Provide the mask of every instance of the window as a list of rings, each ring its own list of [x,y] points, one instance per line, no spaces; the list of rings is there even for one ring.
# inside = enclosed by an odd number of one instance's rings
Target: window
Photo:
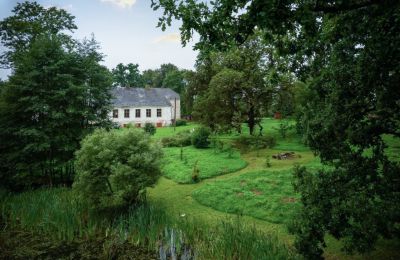
[[[124,109],[124,116],[125,118],[129,118],[130,114],[129,116],[130,113],[130,110],[128,109]]]
[[[141,116],[141,110],[140,109],[136,109],[135,112],[135,116],[136,118],[140,118]]]
[[[157,109],[157,117],[161,117],[162,115],[162,110],[161,109]]]
[[[146,109],[146,117],[151,117],[151,109]]]
[[[113,118],[118,118],[118,109],[114,109],[113,112]]]

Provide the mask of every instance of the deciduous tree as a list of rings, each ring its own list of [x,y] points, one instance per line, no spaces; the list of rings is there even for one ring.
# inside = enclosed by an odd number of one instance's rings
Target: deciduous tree
[[[113,81],[113,85],[115,86],[128,87],[142,87],[143,85],[143,79],[138,68],[139,66],[138,64],[134,64],[130,63],[126,65],[119,63],[113,70],[112,68]]]

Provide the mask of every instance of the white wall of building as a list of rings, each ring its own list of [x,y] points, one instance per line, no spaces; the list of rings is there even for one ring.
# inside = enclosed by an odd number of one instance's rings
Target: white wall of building
[[[109,115],[112,121],[119,124],[121,127],[125,124],[131,124],[135,125],[140,124],[142,128],[145,123],[151,123],[156,125],[161,123],[162,126],[166,126],[171,125],[173,117],[173,107],[155,107],[145,106],[143,107],[116,107],[112,109],[118,109],[118,118],[113,118],[113,111],[111,111]],[[129,108],[129,118],[125,118],[124,110]],[[146,109],[151,109],[151,117],[147,117],[146,113]],[[140,109],[140,118],[136,118],[136,109]],[[157,117],[157,109],[161,109],[161,117]]]

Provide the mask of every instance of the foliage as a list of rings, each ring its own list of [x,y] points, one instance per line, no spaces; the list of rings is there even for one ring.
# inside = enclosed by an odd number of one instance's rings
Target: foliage
[[[265,80],[265,70],[269,67],[264,62],[266,59],[266,52],[259,37],[254,37],[238,48],[232,48],[229,52],[225,53],[218,52],[210,54],[209,60],[203,61],[206,63],[203,68],[211,70],[209,73],[209,83],[191,81],[193,82],[189,86],[196,87],[192,84],[202,84],[198,88],[205,84],[204,89],[198,89],[196,95],[196,100],[193,106],[193,114],[196,119],[209,126],[214,130],[225,130],[234,128],[241,133],[241,123],[247,122],[251,134],[253,134],[254,126],[260,123],[262,116],[265,112],[270,102],[272,90]],[[199,73],[204,73],[201,69]]]
[[[109,108],[111,83],[107,68],[99,64],[103,56],[97,52],[98,46],[94,39],[77,42],[74,49],[66,50],[63,40],[54,35],[50,37],[39,35],[20,59],[14,59],[14,71],[0,93],[0,136],[1,140],[0,149],[1,172],[4,176],[4,184],[14,189],[18,189],[47,184],[51,185],[61,182],[68,184],[72,179],[74,171],[71,161],[74,152],[79,146],[79,141],[96,126],[109,126],[108,112]]]
[[[151,123],[146,123],[144,126],[144,131],[149,134],[152,135],[154,135],[156,132],[156,127]]]
[[[240,157],[239,152],[235,151],[231,155],[227,152],[214,153],[213,149],[198,149],[190,146],[183,148],[183,160],[180,160],[180,147],[164,148],[163,171],[163,175],[179,183],[192,183],[191,177],[196,163],[196,168],[200,173],[202,179],[205,179],[224,174],[236,171],[243,168],[248,164]]]
[[[176,124],[177,128],[179,126],[186,126],[187,125],[187,121],[183,119],[178,119],[176,120]]]
[[[21,59],[30,48],[37,38],[46,34],[51,35],[55,35],[65,43],[69,45],[72,44],[71,36],[65,31],[73,32],[77,27],[74,22],[74,17],[66,11],[53,6],[53,7],[46,8],[35,2],[26,1],[21,3],[17,3],[12,11],[13,15],[6,18],[0,22],[0,33],[1,43],[5,48],[1,56],[1,64],[7,67],[14,67],[17,60]]]
[[[173,217],[156,204],[145,204],[130,208],[127,213],[115,212],[110,212],[110,216],[95,213],[90,211],[75,201],[74,197],[70,190],[64,189],[50,189],[26,192],[9,198],[7,202],[1,205],[3,219],[5,226],[0,233],[2,249],[0,257],[9,256],[41,258],[45,257],[56,258],[61,256],[67,258],[109,258],[128,257],[129,253],[141,259],[151,259],[156,258],[154,248],[158,249],[157,255],[161,255],[168,251],[177,258],[191,255],[195,252],[197,257],[201,259],[229,259],[236,257],[243,259],[295,259],[296,255],[286,246],[271,235],[266,235],[253,227],[248,226],[246,222],[239,218],[233,219],[226,218],[214,225],[194,218]],[[62,236],[66,230],[71,230],[72,240]],[[7,233],[16,237],[7,237]],[[19,238],[19,242],[13,238]]]
[[[296,231],[299,239],[296,247],[308,258],[320,258],[323,251],[325,232],[346,240],[345,250],[364,252],[371,250],[379,237],[399,236],[398,226],[400,198],[398,192],[400,188],[395,172],[399,172],[400,165],[386,156],[383,135],[389,134],[399,138],[400,93],[398,89],[400,71],[398,61],[400,57],[399,48],[387,48],[400,44],[399,23],[400,2],[395,0],[377,1],[373,0],[361,1],[268,1],[262,0],[248,1],[217,1],[207,4],[202,1],[179,1],[153,0],[152,5],[154,9],[163,8],[163,14],[158,25],[164,28],[170,24],[172,17],[181,20],[181,40],[185,45],[195,32],[200,33],[200,40],[196,47],[204,52],[214,48],[225,49],[233,44],[243,44],[256,28],[264,31],[264,38],[284,55],[298,78],[306,82],[311,99],[304,106],[299,122],[310,146],[326,164],[334,165],[336,169],[308,177],[308,174],[298,174],[297,186],[303,197],[304,207]],[[316,195],[326,194],[322,199]],[[326,186],[333,190],[328,192]]]
[[[197,127],[193,132],[191,138],[192,145],[197,148],[207,148],[209,144],[209,140],[208,139],[211,133],[209,129],[206,127]]]
[[[178,80],[179,81],[174,81],[174,83],[178,83],[178,85],[172,84],[172,86],[167,86],[164,84],[164,80],[165,80],[168,74],[170,74],[170,79],[165,82],[166,83],[169,81],[175,80],[178,75],[179,71],[178,67],[173,64],[169,63],[165,64],[162,64],[159,69],[152,70],[150,69],[143,71],[142,75],[145,86],[155,88],[166,87],[174,89],[180,89],[179,86],[182,83]]]
[[[145,194],[145,188],[149,186],[154,185],[161,173],[160,166],[161,151],[159,147],[151,142],[148,135],[142,131],[137,129],[127,129],[123,131],[114,130],[108,132],[104,130],[97,130],[82,141],[82,147],[76,154],[76,161],[75,165],[77,173],[73,186],[75,191],[81,199],[86,199],[90,201],[92,207],[97,208],[106,208],[110,206],[123,206],[130,205],[139,200],[139,196]]]
[[[192,182],[196,183],[200,182],[201,178],[200,180],[200,170],[198,168],[197,163],[198,165],[198,160],[194,163],[193,168],[193,170],[191,178]]]
[[[142,76],[138,68],[140,66],[137,64],[128,63],[127,65],[120,63],[113,69],[112,68],[113,81],[113,85],[115,86],[126,87],[142,87],[143,85],[143,81]]]
[[[234,144],[239,148],[244,150],[255,149],[273,148],[276,144],[276,140],[272,137],[268,136],[246,136],[242,135],[234,141]]]
[[[187,78],[190,71],[182,69],[179,69],[176,65],[169,63],[165,64],[161,64],[160,68],[154,70],[150,69],[143,71],[142,76],[142,80],[145,87],[160,88],[169,88],[180,94],[181,100],[181,106],[182,114],[189,114],[186,107],[187,99],[186,91],[187,85]]]
[[[185,89],[184,75],[183,71],[177,69],[171,71],[166,74],[164,80],[163,78],[162,86],[166,88],[170,88],[176,92],[179,93],[183,93],[184,87]]]
[[[283,139],[285,139],[287,136],[287,132],[295,127],[294,126],[294,125],[285,120],[285,121],[280,122],[279,127],[280,128],[277,128],[278,131]]]
[[[181,147],[190,146],[191,144],[191,134],[189,130],[185,131],[180,132],[174,136],[169,137],[165,137],[161,139],[161,143],[163,147]]]
[[[298,98],[297,97],[298,93],[292,76],[291,78],[289,73],[281,75],[280,76],[277,72],[271,80],[274,83],[275,87],[273,92],[271,109],[273,113],[278,112],[284,117],[290,116],[296,113],[296,110],[298,103],[296,102]]]

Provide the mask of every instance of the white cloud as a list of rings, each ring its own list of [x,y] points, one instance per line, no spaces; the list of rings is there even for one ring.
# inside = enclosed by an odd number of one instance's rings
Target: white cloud
[[[180,42],[180,35],[177,33],[173,33],[169,34],[163,35],[154,39],[153,43],[157,43],[170,42]]]
[[[101,0],[101,2],[108,2],[118,6],[118,7],[125,8],[129,8],[133,6],[136,2],[138,0]]]

